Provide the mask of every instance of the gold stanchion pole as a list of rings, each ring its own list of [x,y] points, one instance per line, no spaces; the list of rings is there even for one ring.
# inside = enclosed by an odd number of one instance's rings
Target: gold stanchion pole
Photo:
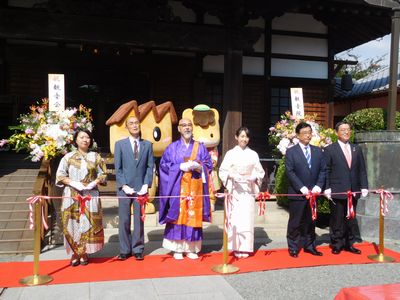
[[[34,205],[35,206],[34,223],[35,221],[34,228],[34,262],[33,275],[20,279],[20,283],[24,285],[33,286],[38,285],[45,284],[53,280],[52,276],[46,275],[39,275],[39,257],[41,249],[41,205],[42,205],[41,201],[37,201]]]
[[[384,217],[382,212],[382,208],[380,206],[379,229],[379,254],[369,255],[368,254],[368,258],[374,261],[381,262],[392,262],[396,260],[392,257],[384,255]],[[380,201],[384,201],[382,200],[380,199]]]
[[[231,264],[228,264],[228,259],[227,238],[227,233],[225,229],[226,219],[227,218],[226,214],[226,210],[224,208],[224,220],[223,225],[224,223],[223,236],[223,264],[213,266],[211,270],[218,273],[227,274],[234,273],[240,270],[238,267]],[[226,198],[224,201],[228,201]]]

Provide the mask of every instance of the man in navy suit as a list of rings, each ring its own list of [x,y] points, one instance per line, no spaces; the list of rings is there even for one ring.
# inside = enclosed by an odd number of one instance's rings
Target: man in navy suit
[[[325,194],[328,198],[334,198],[330,202],[330,208],[331,212],[330,221],[330,234],[332,253],[339,254],[343,249],[352,253],[361,254],[361,251],[353,246],[356,240],[359,231],[357,222],[355,218],[347,217],[348,212],[347,206],[348,202],[346,194],[335,195],[335,193],[345,193],[348,191],[357,192],[354,196],[352,201],[355,217],[357,202],[360,196],[360,190],[363,197],[368,196],[368,183],[363,154],[361,148],[357,145],[349,143],[351,132],[351,125],[345,122],[340,122],[335,125],[335,130],[338,137],[338,141],[325,148],[324,154],[326,159],[327,165],[326,187]]]
[[[302,122],[297,125],[295,130],[299,143],[287,150],[285,163],[287,176],[289,181],[288,194],[302,194],[297,196],[289,196],[289,217],[287,233],[288,249],[290,256],[294,257],[298,257],[298,252],[302,246],[305,252],[318,256],[322,256],[321,252],[317,251],[315,243],[315,221],[312,220],[312,215],[309,201],[306,197],[310,192],[320,194],[325,182],[326,170],[326,164],[321,149],[309,144],[312,137],[312,128],[308,123]]]
[[[128,138],[120,140],[115,143],[114,160],[116,174],[117,188],[117,195],[124,198],[119,198],[118,202],[119,204],[119,235],[120,253],[117,258],[120,260],[125,260],[133,254],[137,260],[143,260],[144,242],[144,225],[141,216],[141,207],[137,200],[138,195],[144,195],[148,193],[148,189],[152,184],[154,160],[152,145],[149,141],[144,140],[140,138],[140,123],[138,117],[132,116],[126,120],[126,127],[130,135]],[[132,204],[134,209],[134,229],[131,233],[131,210]]]

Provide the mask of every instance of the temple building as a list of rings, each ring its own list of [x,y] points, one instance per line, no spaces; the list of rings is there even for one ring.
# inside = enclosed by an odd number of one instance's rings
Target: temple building
[[[270,156],[267,138],[268,128],[277,121],[282,113],[291,109],[290,87],[302,87],[306,114],[317,113],[319,121],[326,126],[333,126],[335,115],[334,103],[335,73],[343,63],[334,59],[335,54],[390,33],[392,9],[372,6],[361,0],[282,0],[278,1],[184,0],[120,0],[116,1],[96,0],[7,0],[0,3],[0,138],[8,136],[7,125],[17,124],[17,117],[30,105],[48,95],[48,73],[65,74],[66,106],[76,106],[81,103],[94,109],[95,138],[101,147],[108,147],[109,139],[106,121],[121,104],[135,99],[139,104],[152,100],[158,103],[172,101],[179,118],[184,109],[203,103],[217,109],[220,114],[222,145],[223,152],[234,145],[234,131],[242,124],[252,131],[251,146],[263,157]]]

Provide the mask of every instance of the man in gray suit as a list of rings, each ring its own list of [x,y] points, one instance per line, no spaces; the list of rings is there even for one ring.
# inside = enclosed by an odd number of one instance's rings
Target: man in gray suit
[[[141,216],[141,207],[137,200],[138,195],[144,195],[148,193],[148,189],[152,184],[154,160],[152,145],[149,141],[144,140],[140,138],[140,123],[138,117],[132,116],[126,120],[126,127],[130,134],[128,138],[120,140],[115,143],[114,160],[116,174],[117,188],[117,196],[126,198],[119,198],[119,235],[120,253],[117,258],[120,260],[125,260],[134,254],[136,260],[143,260],[144,240],[144,225]],[[131,208],[133,204],[134,210],[134,229],[131,233]]]

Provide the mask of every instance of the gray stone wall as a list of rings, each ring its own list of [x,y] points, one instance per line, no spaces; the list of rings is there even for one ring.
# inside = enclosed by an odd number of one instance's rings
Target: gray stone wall
[[[385,239],[400,240],[400,145],[400,131],[371,131],[356,133],[356,138],[355,142],[362,148],[365,159],[368,174],[369,190],[382,188],[393,193],[394,197],[394,201],[389,201],[388,206],[389,211],[385,217],[384,234]],[[359,224],[362,238],[368,240],[368,238],[379,238],[379,214],[380,208],[379,195],[375,193],[371,193],[365,198],[360,198],[357,208],[357,217]]]

